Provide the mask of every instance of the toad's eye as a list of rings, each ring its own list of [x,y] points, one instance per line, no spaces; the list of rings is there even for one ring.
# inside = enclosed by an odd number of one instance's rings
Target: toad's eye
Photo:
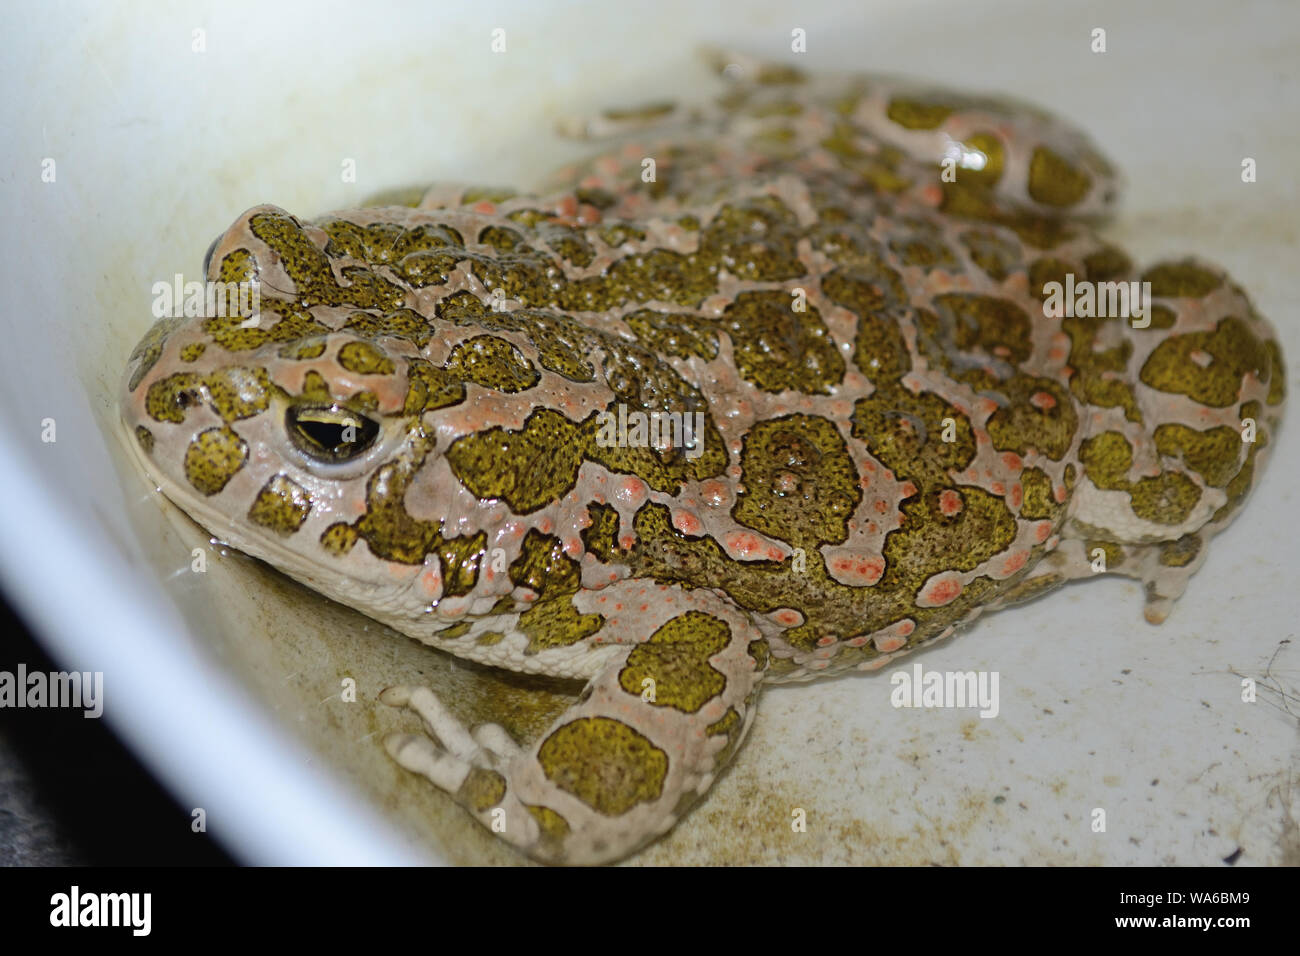
[[[373,444],[380,431],[378,423],[365,416],[338,405],[321,406],[303,405],[291,407],[286,414],[286,425],[290,437],[296,447],[314,461],[326,464],[344,463],[359,457]]]

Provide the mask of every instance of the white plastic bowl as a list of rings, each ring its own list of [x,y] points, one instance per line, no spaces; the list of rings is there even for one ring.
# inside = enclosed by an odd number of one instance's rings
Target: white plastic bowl
[[[622,4],[80,4],[11,22],[5,51],[2,282],[0,580],[53,655],[67,667],[105,672],[107,719],[186,806],[204,807],[210,829],[243,860],[267,863],[389,863],[451,859],[516,860],[448,802],[387,764],[376,735],[399,718],[374,703],[373,691],[394,674],[480,689],[483,677],[309,595],[248,561],[210,551],[205,575],[190,572],[190,550],[207,542],[126,465],[113,433],[121,368],[148,323],[152,283],[195,273],[209,241],[247,207],[267,200],[306,216],[345,206],[379,189],[440,179],[525,185],[580,149],[552,136],[558,116],[674,95],[703,96],[712,82],[692,53],[702,42],[786,57],[793,28],[807,30],[806,67],[897,71],[1033,99],[1086,127],[1128,175],[1125,213],[1109,233],[1143,261],[1192,252],[1225,264],[1279,327],[1296,382],[1296,204],[1298,7],[1269,3],[987,3],[772,3],[712,5],[666,0],[628,12]],[[971,633],[918,659],[932,669],[993,669],[1002,672],[1002,719],[984,722],[966,712],[893,711],[886,677],[855,678],[765,693],[755,730],[732,770],[699,809],[642,861],[1067,862],[1216,862],[1240,845],[1254,862],[1280,861],[1282,807],[1298,795],[1277,786],[1294,767],[1294,721],[1263,704],[1241,704],[1239,673],[1259,676],[1281,640],[1294,635],[1299,439],[1291,419],[1279,438],[1267,477],[1163,628],[1143,624],[1137,587],[1112,579],[1069,588],[1033,605],[984,619]],[[359,704],[319,698],[346,671],[359,680]],[[1110,833],[1092,834],[1088,814],[1097,806],[1112,810]],[[810,833],[790,834],[791,807],[809,809]],[[495,697],[467,688],[465,707],[491,712]],[[1258,183],[1243,185],[1238,174],[1243,156],[1258,160]],[[1092,28],[1107,29],[1108,53],[1089,50]],[[1295,677],[1294,644],[1274,667]],[[505,29],[506,53],[490,52],[493,29]],[[55,421],[57,441],[41,441],[44,420]],[[354,159],[357,183],[339,174]]]

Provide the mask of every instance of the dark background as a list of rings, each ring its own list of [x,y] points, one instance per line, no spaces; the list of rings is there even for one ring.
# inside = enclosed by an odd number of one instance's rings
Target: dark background
[[[191,832],[191,818],[117,739],[103,719],[86,719],[80,709],[0,707],[0,865],[9,866],[198,866],[230,865],[234,862],[208,834]],[[0,596],[0,670],[15,672],[20,661],[30,672],[62,669],[47,656],[21,620]]]

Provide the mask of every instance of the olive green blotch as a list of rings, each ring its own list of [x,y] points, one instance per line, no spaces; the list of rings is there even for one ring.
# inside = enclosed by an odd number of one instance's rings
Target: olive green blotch
[[[984,155],[986,161],[980,169],[963,167],[957,171],[958,178],[988,187],[994,186],[1002,177],[1005,160],[1005,151],[1002,141],[996,134],[989,132],[978,132],[965,137],[964,146],[969,150],[976,150]]]
[[[964,293],[951,293],[935,296],[934,301],[941,314],[950,320],[956,347],[968,351],[978,349],[1004,360],[1019,364],[1027,360],[1032,349],[1032,324],[1027,313],[1012,301],[995,297]]]
[[[741,455],[742,487],[731,513],[739,523],[793,545],[815,548],[827,543],[840,543],[848,538],[848,522],[863,497],[858,474],[842,436],[832,422],[821,417],[798,414],[757,422],[744,437]]]
[[[1187,534],[1173,541],[1164,543],[1161,547],[1159,555],[1159,562],[1163,565],[1170,567],[1184,567],[1192,563],[1200,552],[1203,544],[1202,538],[1197,534]]]
[[[1052,150],[1039,145],[1031,155],[1028,183],[1029,194],[1035,201],[1045,205],[1060,208],[1075,205],[1086,197],[1093,181],[1086,171],[1076,166]]]
[[[724,650],[731,638],[731,628],[721,619],[699,611],[691,611],[667,621],[645,641],[633,648],[618,676],[619,684],[626,693],[639,697],[643,693],[645,680],[653,680],[654,694],[652,705],[671,708],[693,714],[724,690],[727,682],[724,674],[710,665],[709,658]]]
[[[243,351],[257,348],[268,343],[292,343],[302,339],[323,335],[329,332],[328,328],[313,318],[301,302],[270,296],[264,286],[258,310],[258,322],[254,325],[245,325],[249,317],[236,314],[207,318],[203,324],[203,330],[218,345],[228,351]],[[218,280],[225,283],[249,283],[258,281],[259,267],[247,249],[237,249],[223,258],[218,271]]]
[[[407,489],[435,444],[435,438],[418,431],[410,436],[407,446],[370,476],[366,488],[366,512],[354,525],[357,535],[364,539],[374,555],[383,559],[411,565],[422,564],[429,553],[437,554],[440,564],[444,596],[468,593],[474,587],[486,548],[486,532],[444,539],[441,533],[441,523],[414,518],[406,509],[404,500]]]
[[[253,215],[249,221],[250,231],[279,255],[281,265],[293,281],[297,291],[296,305],[300,308],[309,308],[316,305],[347,306],[388,311],[405,304],[406,291],[368,268],[357,266],[343,267],[341,271],[344,281],[340,282],[335,276],[331,262],[322,248],[316,246],[301,223],[288,214],[263,212]],[[371,227],[370,235],[381,234],[387,239],[388,232]],[[341,228],[331,223],[324,228],[334,239],[331,229]]]
[[[1066,579],[1063,575],[1055,572],[1048,572],[1034,576],[1022,578],[1014,584],[999,593],[999,603],[1006,606],[1024,603],[1035,599],[1051,591],[1065,583]]]
[[[396,223],[381,222],[365,225],[346,220],[335,219],[326,217],[316,222],[329,236],[325,248],[327,254],[337,257],[344,256],[371,263],[388,264],[394,260],[394,245],[406,230]]]
[[[1030,294],[1041,300],[1045,300],[1049,294],[1045,289],[1048,284],[1053,282],[1060,283],[1063,287],[1066,282],[1066,276],[1074,271],[1074,266],[1069,262],[1050,256],[1045,256],[1035,260],[1030,264],[1028,272],[1028,290]]]
[[[265,368],[249,368],[236,366],[219,369],[206,376],[188,372],[176,373],[153,382],[146,394],[145,410],[155,421],[184,422],[186,409],[205,398],[222,419],[229,422],[254,416],[268,408],[273,388]]]
[[[474,766],[469,772],[456,794],[456,800],[472,811],[478,813],[484,812],[500,804],[506,795],[507,785],[504,777],[495,771]]]
[[[542,249],[522,244],[514,251],[495,255],[467,254],[464,258],[472,272],[492,295],[500,295],[529,307],[553,306],[569,285],[559,261]]]
[[[1120,432],[1108,431],[1084,440],[1080,448],[1079,458],[1087,477],[1099,488],[1107,490],[1127,490],[1129,485],[1127,475],[1132,465],[1133,450],[1128,440]]]
[[[508,567],[508,575],[514,585],[536,591],[539,600],[520,615],[518,627],[530,640],[524,652],[530,655],[551,648],[574,644],[597,632],[605,622],[601,614],[581,614],[572,603],[571,596],[579,590],[581,583],[579,563],[568,556],[558,538],[530,529],[521,546],[520,555]]]
[[[287,536],[296,532],[308,516],[312,506],[311,498],[307,490],[284,474],[277,474],[262,488],[248,512],[250,522],[273,531],[282,536]]]
[[[868,379],[878,385],[893,381],[912,369],[911,358],[890,301],[880,290],[880,286],[856,275],[849,269],[837,269],[822,279],[822,292],[833,301],[853,311],[858,318],[854,362]]]
[[[700,254],[703,258],[717,261],[726,271],[740,279],[777,282],[800,278],[807,271],[798,256],[797,245],[802,233],[797,216],[782,201],[772,196],[758,196],[722,206],[705,227],[700,238]]]
[[[262,295],[259,311],[259,325],[244,327],[245,319],[238,316],[214,317],[204,321],[203,330],[215,343],[230,352],[252,350],[269,343],[289,343],[324,335],[331,330],[311,316],[310,312],[294,304]],[[275,323],[270,322],[271,315],[277,316]]]
[[[1108,318],[1062,318],[1062,328],[1071,339],[1069,362],[1075,371],[1069,382],[1072,394],[1081,401],[1099,407],[1122,407],[1129,421],[1142,422],[1143,418],[1132,386],[1126,379],[1128,363],[1133,347],[1132,341],[1126,338],[1110,348],[1097,350],[1096,342]]]
[[[904,516],[902,526],[887,535],[883,551],[887,569],[879,582],[886,588],[903,587],[915,592],[919,590],[928,578],[942,571],[969,571],[1008,548],[1017,536],[1017,522],[1002,496],[992,494],[976,486],[962,485],[953,488],[927,487],[920,494],[905,500],[900,507]],[[962,498],[963,508],[955,515],[945,515],[942,508],[942,493],[954,489]]]
[[[933,392],[914,393],[899,389],[890,391],[882,390],[856,402],[852,419],[852,435],[867,445],[870,452],[900,479],[947,484],[949,471],[966,469],[976,455],[976,444],[969,418]],[[945,418],[953,421],[953,441],[943,441]]]
[[[1239,470],[1244,444],[1239,433],[1231,427],[1221,426],[1202,431],[1177,423],[1166,423],[1157,427],[1154,434],[1157,449],[1161,456],[1182,458],[1187,467],[1201,476],[1207,485],[1214,487],[1224,487]]]
[[[1035,466],[1023,470],[1020,477],[1023,494],[1019,515],[1023,518],[1033,520],[1050,520],[1055,518],[1062,506],[1055,500],[1051,478],[1043,471]]]
[[[385,336],[401,339],[410,342],[418,348],[423,348],[431,337],[433,330],[429,321],[416,311],[408,308],[402,308],[377,316],[369,312],[355,312],[343,326],[343,330],[370,338]]]
[[[446,458],[454,474],[468,490],[479,499],[502,499],[518,514],[528,514],[561,497],[573,487],[583,459],[583,449],[578,439],[579,427],[560,413],[546,408],[539,408],[531,413],[521,429],[516,431],[495,427],[465,436],[454,442],[446,452]]]
[[[634,241],[639,242],[645,241],[647,234],[642,230],[633,225],[625,223],[613,222],[601,226],[597,229],[596,233],[605,244],[616,249],[626,243]]]
[[[486,552],[486,532],[481,531],[476,534],[442,539],[435,548],[439,558],[442,574],[443,586],[442,597],[465,595],[472,590],[477,581],[481,561]]]
[[[133,392],[161,357],[167,338],[184,323],[184,318],[173,317],[160,320],[151,326],[129,357],[128,364],[134,366],[128,384],[128,390]]]
[[[1266,397],[1267,405],[1279,405],[1285,397],[1286,389],[1286,370],[1283,360],[1280,346],[1276,340],[1268,339],[1264,344],[1271,361],[1271,376],[1269,382],[1269,390]]]
[[[1098,250],[1085,256],[1083,261],[1088,279],[1092,281],[1106,281],[1130,273],[1133,267],[1131,259],[1121,250],[1114,246],[1106,245]]]
[[[1013,271],[1023,266],[1023,262],[1019,245],[995,233],[988,231],[967,231],[961,235],[960,240],[969,253],[971,260],[991,278],[997,281],[1003,280]]]
[[[481,335],[461,342],[453,348],[445,364],[448,371],[478,385],[511,394],[531,388],[540,380],[540,375],[532,364],[515,345],[501,338],[489,335]]]
[[[834,156],[842,167],[859,177],[871,190],[886,193],[900,192],[912,185],[912,179],[898,174],[903,154],[892,146],[881,146],[868,152],[859,145],[862,140],[857,129],[849,122],[836,122],[829,136],[822,140],[820,145]]]
[[[915,235],[890,240],[890,247],[902,265],[922,268],[928,271],[940,268],[950,270],[957,268],[958,262],[952,250],[937,236]]]
[[[1181,524],[1186,519],[1201,497],[1202,489],[1184,473],[1176,471],[1164,471],[1158,476],[1142,478],[1130,487],[1131,507],[1135,514],[1146,520],[1161,524],[1172,525]]]
[[[411,208],[418,207],[424,195],[427,191],[427,187],[419,186],[407,186],[382,190],[368,196],[360,205],[364,207],[380,207],[397,206]]]
[[[547,807],[529,805],[525,805],[527,810],[537,823],[540,831],[540,843],[544,846],[551,849],[557,849],[570,834],[571,829],[566,819],[557,812]]]
[[[529,529],[521,545],[520,554],[508,567],[508,576],[514,586],[527,587],[544,597],[564,593],[574,593],[579,589],[581,582],[578,562],[566,554],[559,538],[541,533],[535,529]]]
[[[317,222],[329,236],[325,249],[330,256],[346,256],[373,264],[393,265],[398,273],[405,277],[409,258],[422,253],[447,251],[463,253],[464,241],[460,233],[449,225],[427,223],[408,229],[394,223],[380,222],[364,225],[347,220],[325,217]]]
[[[595,257],[595,249],[586,239],[580,231],[572,227],[551,223],[542,223],[536,227],[539,235],[553,251],[564,259],[581,268],[589,266]]]
[[[596,349],[606,347],[609,338],[561,313],[532,309],[518,309],[506,312],[491,312],[474,296],[466,292],[459,292],[445,298],[438,306],[440,316],[461,326],[474,326],[490,332],[509,331],[525,336],[538,355],[538,360],[543,367],[576,382],[592,382],[596,371],[587,356]]]
[[[552,648],[569,646],[579,642],[599,631],[605,622],[601,614],[583,614],[573,605],[570,594],[564,593],[556,596],[543,598],[520,615],[517,626],[530,640],[524,651],[525,655],[533,655]]]
[[[1121,566],[1127,557],[1122,546],[1117,542],[1101,539],[1087,539],[1084,544],[1087,559],[1091,562],[1093,558],[1093,552],[1099,548],[1105,555],[1105,565],[1108,571]]]
[[[775,393],[785,390],[814,394],[827,394],[843,379],[845,367],[838,348],[816,309],[809,304],[804,312],[792,311],[792,297],[787,292],[742,292],[725,309],[721,325],[732,339],[735,364],[741,375],[762,390]]]
[[[612,554],[616,550],[620,521],[618,510],[607,504],[589,502],[587,507],[590,524],[579,533],[585,549],[599,556]]]
[[[1161,304],[1153,304],[1150,311],[1150,328],[1158,330],[1171,328],[1177,323],[1177,314],[1171,309]]]
[[[1148,269],[1142,276],[1142,281],[1151,283],[1151,293],[1152,297],[1171,298],[1198,298],[1206,296],[1223,284],[1223,277],[1189,261],[1173,263],[1162,263]]]
[[[515,230],[498,226],[488,226],[481,231],[477,242],[490,246],[498,252],[507,253],[513,250],[523,242],[523,236]]]
[[[282,358],[294,360],[309,360],[317,358],[324,354],[327,344],[324,336],[308,338],[287,344],[278,350],[278,355]]]
[[[911,98],[897,97],[890,101],[887,108],[887,115],[890,120],[909,130],[922,130],[935,129],[954,112],[955,107],[947,104],[923,101]]]
[[[322,375],[314,369],[310,369],[304,374],[302,389],[299,399],[316,403],[329,404],[333,402],[333,394],[328,383]]]
[[[472,628],[473,624],[469,621],[461,621],[450,626],[434,631],[434,635],[445,640],[453,640],[461,637],[468,633]]]
[[[641,343],[653,351],[684,359],[696,356],[709,362],[718,355],[718,341],[715,322],[687,313],[665,313],[646,309],[642,309],[622,317]]]
[[[248,457],[248,445],[231,429],[223,426],[207,429],[199,433],[188,446],[184,460],[184,470],[189,483],[204,495],[211,496],[221,491],[235,474],[242,468]]]
[[[1074,404],[1063,388],[1055,380],[1019,375],[1002,384],[1001,391],[1009,400],[991,415],[986,426],[994,447],[1001,451],[1012,451],[1023,456],[1032,448],[1053,460],[1060,460],[1070,448],[1079,421]],[[1029,399],[1040,392],[1050,395],[1055,401],[1047,408],[1040,408]]]
[[[358,537],[358,532],[352,525],[342,522],[338,522],[329,526],[321,535],[320,540],[323,548],[328,552],[337,556],[346,555],[354,545]]]
[[[1249,444],[1246,459],[1240,469],[1224,488],[1229,500],[1214,513],[1213,520],[1217,522],[1222,520],[1242,504],[1253,483],[1255,474],[1255,461],[1259,451],[1269,446],[1269,431],[1261,424],[1257,431],[1255,442]],[[1256,400],[1242,404],[1238,414],[1241,419],[1252,418],[1258,422],[1264,409]]]
[[[182,423],[185,419],[187,409],[201,399],[203,378],[196,373],[182,372],[173,374],[157,380],[150,385],[145,397],[145,410],[150,417],[160,422]]]
[[[353,373],[367,375],[392,375],[395,371],[395,366],[392,360],[382,351],[374,345],[365,341],[353,341],[345,344],[339,349],[337,360],[340,366]]]
[[[414,358],[408,360],[408,389],[403,406],[403,415],[410,416],[458,404],[465,400],[466,393],[463,381],[447,370],[433,366],[424,359]]]
[[[1266,382],[1272,365],[1268,351],[1243,320],[1231,316],[1221,320],[1213,331],[1170,336],[1160,343],[1147,359],[1140,373],[1140,379],[1144,384],[1164,392],[1186,395],[1198,402],[1215,407],[1228,407],[1238,400],[1244,375],[1250,374]],[[1192,355],[1208,357],[1205,364],[1196,361]]]
[[[668,756],[647,738],[628,725],[609,717],[583,717],[561,726],[543,741],[537,755],[545,776],[558,787],[604,815],[619,816],[638,804],[653,802],[661,797],[668,770]]]
[[[211,406],[227,423],[255,416],[269,407],[273,387],[265,368],[235,366],[218,369],[204,378]]]
[[[549,280],[539,277],[538,285],[547,291],[539,298],[543,303],[553,299],[565,311],[603,311],[628,303],[643,303],[657,300],[696,308],[703,300],[717,291],[717,263],[707,256],[689,255],[660,248],[635,253],[615,261],[600,275],[586,277],[568,283],[557,294],[550,291]]]
[[[1087,475],[1098,488],[1129,492],[1131,509],[1138,517],[1151,522],[1170,525],[1183,523],[1200,498],[1203,491],[1192,479],[1180,471],[1166,470],[1156,476],[1144,477],[1133,483],[1126,476],[1132,464],[1132,446],[1119,432],[1109,431],[1084,441],[1080,449],[1080,459]]]
[[[471,205],[481,202],[502,203],[518,195],[517,191],[511,187],[495,186],[475,186],[466,189],[461,195],[460,199],[461,205]]]

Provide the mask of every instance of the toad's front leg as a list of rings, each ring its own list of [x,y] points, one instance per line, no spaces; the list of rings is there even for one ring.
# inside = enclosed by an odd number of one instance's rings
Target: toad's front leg
[[[628,854],[670,829],[692,803],[708,789],[747,731],[768,659],[767,645],[748,616],[710,591],[690,591],[692,607],[660,623],[643,642],[618,648],[571,706],[533,747],[523,751],[498,725],[486,725],[468,731],[428,688],[393,687],[381,694],[382,702],[411,709],[421,717],[429,735],[394,734],[385,741],[391,756],[406,769],[422,774],[450,794],[496,834],[544,862],[588,864],[612,861]]]

